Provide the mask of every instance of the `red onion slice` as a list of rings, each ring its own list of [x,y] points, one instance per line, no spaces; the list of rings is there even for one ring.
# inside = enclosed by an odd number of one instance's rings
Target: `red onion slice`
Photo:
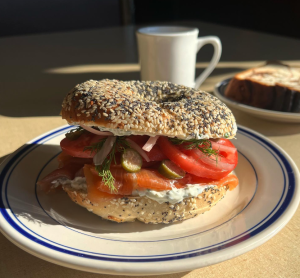
[[[126,138],[128,139],[125,139],[128,143],[132,149],[136,150],[148,163],[150,160],[146,153],[145,152],[140,146],[130,139]]]
[[[156,143],[159,137],[158,135],[154,137],[150,137],[143,147],[141,148],[144,150],[148,152],[150,152],[153,147]]]
[[[111,150],[116,140],[116,137],[114,136],[110,136],[109,138],[108,136],[104,143],[102,147],[95,155],[93,159],[94,164],[97,165],[102,165],[103,162]]]
[[[100,131],[96,130],[91,127],[81,124],[80,125],[81,127],[86,130],[97,135],[108,136],[113,136],[113,133],[109,132]]]

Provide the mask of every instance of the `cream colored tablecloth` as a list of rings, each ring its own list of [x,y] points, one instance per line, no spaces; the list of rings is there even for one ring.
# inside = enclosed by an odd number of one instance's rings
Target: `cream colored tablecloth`
[[[28,141],[45,132],[65,124],[58,116],[42,116],[58,114],[60,101],[72,84],[94,77],[96,73],[110,77],[123,71],[124,79],[138,78],[138,74],[127,76],[127,72],[138,71],[138,64],[131,62],[137,58],[125,61],[131,55],[129,43],[125,50],[116,43],[101,40],[97,47],[102,48],[102,65],[88,60],[93,49],[88,39],[95,38],[96,31],[84,32],[86,36],[81,42],[81,47],[87,47],[87,56],[82,58],[79,54],[74,52],[77,48],[69,48],[65,45],[69,42],[74,46],[79,34],[82,38],[83,33],[49,35],[5,39],[1,41],[0,46],[1,53],[6,55],[6,59],[1,59],[0,64],[1,81],[6,84],[0,92],[2,101],[6,99],[6,103],[0,103],[0,118],[0,161]],[[231,260],[189,272],[159,276],[154,277],[196,278],[201,277],[300,277],[300,208],[291,220],[274,238],[261,246],[249,252]],[[244,43],[244,48],[252,47],[252,52],[239,53],[239,47],[233,51],[231,56],[236,58],[234,62],[221,62],[213,76],[208,79],[202,88],[211,92],[214,84],[240,70],[261,64],[264,59],[268,59],[268,54],[284,60],[284,57],[290,60],[292,56],[296,58],[300,46],[300,42],[295,40],[253,33],[230,28],[206,24],[202,24],[206,29],[211,28],[211,34],[220,35],[228,61],[230,61],[230,49],[235,46],[234,39],[239,42],[238,46],[242,48],[243,41],[249,39],[249,43]],[[16,277],[41,278],[60,277],[69,278],[110,277],[110,275],[92,274],[62,267],[37,258],[16,247],[0,233],[0,277]],[[291,124],[271,122],[249,116],[245,113],[233,110],[238,123],[262,133],[283,148],[300,168],[300,124]],[[59,89],[63,89],[61,95],[50,100],[57,102],[57,113],[49,109],[48,97]],[[20,93],[25,90],[28,97],[13,103],[16,98],[9,99],[11,94]],[[41,99],[45,104],[36,109],[34,101],[27,103],[32,94]],[[286,56],[282,56],[279,50],[274,54],[275,49],[267,46],[267,50],[260,45],[275,44],[285,50]],[[112,40],[121,35],[127,30],[114,30],[109,29],[107,34],[114,34]],[[108,65],[106,60],[107,53],[113,53],[107,60],[121,61],[121,64]],[[204,68],[208,63],[197,63],[198,68]],[[52,44],[53,54],[47,47]],[[289,63],[299,64],[298,60]],[[64,66],[57,69],[59,63]],[[81,67],[73,67],[74,63]],[[252,53],[257,59],[251,58]],[[37,90],[31,90],[33,85]],[[28,104],[24,109],[23,103]],[[82,73],[77,75],[76,71]],[[100,38],[106,36],[102,34]],[[17,47],[22,44],[22,48]],[[120,52],[125,52],[118,56]]]

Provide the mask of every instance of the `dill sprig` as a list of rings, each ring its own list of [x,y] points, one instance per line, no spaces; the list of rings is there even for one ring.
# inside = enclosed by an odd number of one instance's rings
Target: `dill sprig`
[[[106,138],[102,139],[101,139],[97,142],[89,146],[84,147],[83,151],[90,150],[91,154],[96,153],[102,148],[104,143],[105,143]]]
[[[125,149],[129,148],[129,144],[128,143],[125,139],[124,137],[116,137],[116,140],[110,152],[103,162],[102,165],[96,165],[95,168],[98,173],[98,175],[102,177],[102,180],[104,183],[110,190],[112,192],[117,190],[114,185],[115,179],[112,174],[110,170],[111,164],[112,162],[116,163],[116,161],[115,156],[116,152],[124,152]],[[85,147],[84,150],[91,150],[91,153],[96,153],[101,150],[107,138],[103,138],[105,139],[100,139],[99,142],[95,143],[90,146]]]
[[[125,151],[125,149],[130,148],[130,147],[129,143],[125,140],[126,138],[122,136],[118,137],[117,137],[116,141],[115,144],[116,142],[116,147],[119,153],[120,151],[121,153]]]
[[[95,168],[98,173],[98,175],[102,177],[102,180],[106,186],[110,189],[111,192],[116,192],[117,190],[114,185],[115,179],[112,174],[110,170],[105,170],[103,166],[97,165],[99,166],[95,166]]]
[[[218,160],[218,156],[220,155],[218,150],[214,150],[212,147],[210,140],[206,139],[194,139],[184,140],[176,138],[169,138],[170,141],[175,145],[183,145],[183,149],[184,148],[189,150],[197,148],[198,149],[203,153],[208,156],[210,156],[214,155],[216,159],[216,164]]]
[[[111,151],[105,159],[102,164],[103,165],[96,165],[95,168],[98,173],[98,175],[102,177],[102,180],[104,183],[110,190],[112,192],[117,190],[114,185],[115,179],[112,174],[110,170],[110,167],[113,160],[115,163],[115,159],[116,145],[117,140],[116,140],[113,146]],[[103,142],[102,147],[104,143],[106,139],[104,139]]]

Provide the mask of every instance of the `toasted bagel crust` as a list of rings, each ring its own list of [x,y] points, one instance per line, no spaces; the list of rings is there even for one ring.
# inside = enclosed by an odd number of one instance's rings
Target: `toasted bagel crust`
[[[61,114],[63,119],[67,120],[69,124],[84,124],[90,126],[96,126],[103,130],[108,129],[112,132],[121,130],[130,134],[140,134],[153,136],[160,135],[185,139],[196,138],[234,138],[237,129],[234,116],[228,107],[218,99],[208,93],[168,82],[162,82],[158,81],[152,82],[106,80],[99,81],[91,80],[79,84],[68,93],[63,102]]]
[[[118,198],[114,199],[108,198],[103,198],[97,203],[93,203],[88,199],[85,191],[81,190],[76,190],[68,185],[64,185],[63,188],[68,194],[72,201],[85,208],[89,211],[105,219],[119,223],[124,222],[131,222],[137,220],[149,224],[154,224],[163,223],[167,224],[187,219],[192,218],[209,210],[213,206],[217,204],[225,195],[228,189],[227,186],[219,188],[217,186],[207,189],[202,193],[196,197],[185,198],[182,202],[173,205],[168,203],[159,204],[159,203],[146,197],[139,197],[133,196],[126,198]]]

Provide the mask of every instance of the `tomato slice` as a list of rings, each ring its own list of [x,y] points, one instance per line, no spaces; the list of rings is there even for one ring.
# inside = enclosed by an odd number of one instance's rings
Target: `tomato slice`
[[[146,168],[153,168],[157,169],[160,164],[160,161],[151,161],[149,162],[143,161],[142,167],[143,169]]]
[[[92,158],[95,154],[88,150],[84,151],[84,148],[93,144],[106,137],[93,134],[89,132],[84,132],[78,139],[74,140],[69,140],[68,138],[64,138],[60,143],[61,149],[63,150],[64,154],[69,155],[73,157],[88,158]],[[161,161],[167,158],[160,149],[158,145],[155,145],[150,152],[146,152],[151,162],[154,161]],[[135,142],[142,148],[149,138],[149,136],[130,136],[129,138]]]
[[[140,146],[142,146],[148,141],[149,137],[150,136],[144,135],[132,135],[127,138],[133,141],[139,145]]]
[[[229,153],[223,151],[221,152],[218,150],[220,149],[219,145],[215,143],[213,149],[219,151],[219,155],[218,156],[214,155],[209,155],[211,156],[206,155],[198,149],[186,149],[182,146],[179,146],[179,149],[184,153],[189,156],[193,157],[198,163],[204,165],[205,167],[209,167],[215,170],[218,170],[231,171],[236,167],[237,163],[237,150],[234,148],[230,148],[234,150],[234,152],[233,153],[231,149]]]
[[[214,179],[221,179],[227,175],[232,171],[226,171],[219,169],[217,170],[212,168],[208,165],[201,163],[193,157],[187,155],[181,151],[178,147],[174,145],[169,141],[167,137],[159,137],[158,144],[163,153],[172,161],[180,167],[187,172],[197,176],[202,177]]]
[[[93,162],[92,158],[85,158],[75,157],[71,156],[63,151],[62,151],[57,158],[57,159],[59,163],[59,167],[57,168],[61,168],[68,164],[72,163],[81,164],[83,166],[85,164],[92,164]]]
[[[89,158],[91,158],[96,154],[91,152],[90,150],[85,150],[84,152],[84,148],[93,144],[97,142],[101,139],[106,138],[103,136],[101,136],[93,134],[88,132],[84,132],[80,137],[75,140],[69,140],[68,138],[64,138],[60,143],[61,149],[67,154],[74,157]]]
[[[234,169],[235,168],[238,162],[238,154],[237,150],[233,144],[230,140],[221,138],[222,139],[214,140],[210,140],[212,144],[213,149],[219,150],[220,155],[223,160],[224,161],[231,164],[233,164],[235,165]]]
[[[167,158],[160,148],[158,144],[154,145],[150,152],[148,152],[146,151],[147,156],[149,157],[150,161],[161,161]],[[128,138],[130,139],[136,143],[142,148],[148,140],[149,138],[149,136],[145,136],[133,135]]]
[[[148,156],[151,162],[152,161],[161,161],[165,159],[167,159],[167,158],[164,153],[163,153],[158,145],[154,145],[150,152],[146,152],[146,153]]]

